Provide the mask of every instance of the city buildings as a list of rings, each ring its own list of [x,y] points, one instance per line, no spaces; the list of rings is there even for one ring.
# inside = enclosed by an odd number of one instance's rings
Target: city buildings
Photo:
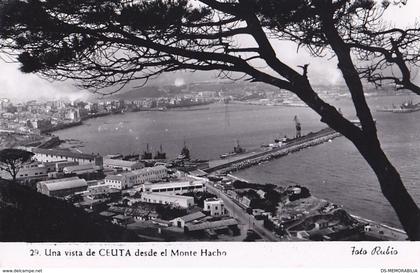
[[[171,194],[157,193],[149,193],[145,192],[147,193],[142,193],[141,197],[141,201],[148,203],[155,203],[171,205],[177,207],[188,208],[194,206],[194,198],[189,196],[175,195]]]

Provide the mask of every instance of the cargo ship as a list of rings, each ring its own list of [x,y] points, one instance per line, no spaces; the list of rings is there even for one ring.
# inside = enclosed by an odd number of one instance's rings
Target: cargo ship
[[[415,104],[410,100],[403,103],[399,106],[392,105],[392,107],[388,108],[377,109],[378,112],[383,112],[402,113],[409,113],[413,112],[420,111],[420,103],[417,103]]]

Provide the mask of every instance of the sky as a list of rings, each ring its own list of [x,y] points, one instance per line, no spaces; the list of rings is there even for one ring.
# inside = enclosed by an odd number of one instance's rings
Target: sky
[[[9,98],[15,101],[24,101],[32,99],[45,99],[66,98],[71,100],[84,99],[92,95],[88,91],[78,89],[71,81],[63,82],[51,82],[41,78],[33,74],[23,74],[18,69],[19,65],[15,63],[5,63],[0,58],[0,98]],[[295,45],[288,43],[282,43],[274,42],[279,57],[292,67],[296,67],[306,63],[310,63],[309,77],[313,84],[335,84],[340,82],[341,78],[334,59],[320,58],[314,59],[301,49],[297,54]],[[409,0],[406,6],[400,7],[393,7],[387,10],[386,19],[396,23],[398,25],[407,25],[414,22],[419,15],[420,5],[420,0]],[[200,73],[193,73],[178,72],[167,75],[163,75],[148,84],[178,84],[193,79],[200,80],[215,77],[216,72],[206,74]],[[129,86],[136,86],[135,82]],[[247,44],[246,39],[242,43]]]

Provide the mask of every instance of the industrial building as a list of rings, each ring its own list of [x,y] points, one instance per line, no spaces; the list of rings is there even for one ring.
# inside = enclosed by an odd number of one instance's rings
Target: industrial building
[[[34,157],[37,161],[44,162],[56,162],[63,161],[76,162],[80,165],[89,164],[94,164],[97,166],[103,166],[103,160],[102,156],[93,154],[89,154],[77,153],[67,150],[49,149],[33,148],[32,151],[34,153]]]
[[[164,192],[174,194],[180,194],[189,192],[200,191],[205,191],[205,185],[203,181],[201,180],[197,180],[193,181],[172,182],[164,183],[145,183],[143,186],[143,192],[151,192],[155,193],[160,192]]]
[[[178,207],[187,208],[194,206],[194,198],[189,196],[175,195],[171,194],[157,193],[142,193],[141,197],[141,201],[149,203],[153,203],[166,204]]]
[[[37,183],[37,191],[48,196],[55,197],[62,197],[79,192],[87,190],[88,185],[85,179],[81,179],[77,177],[70,177],[68,178],[58,179],[43,181]]]
[[[144,164],[140,162],[134,161],[122,160],[118,159],[104,158],[103,163],[104,168],[119,170],[124,171],[132,171],[140,169],[144,168]]]

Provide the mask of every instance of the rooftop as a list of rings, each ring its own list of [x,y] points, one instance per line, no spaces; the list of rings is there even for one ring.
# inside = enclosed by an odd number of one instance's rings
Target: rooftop
[[[33,148],[32,151],[33,153],[37,154],[45,154],[49,155],[62,156],[75,158],[84,159],[90,159],[92,160],[98,157],[99,157],[99,155],[89,154],[77,153],[70,151],[66,150],[50,149]]]
[[[181,217],[177,217],[181,219],[185,222],[189,222],[199,219],[204,218],[206,215],[204,213],[200,212],[194,212],[196,213],[189,214]]]
[[[104,165],[113,165],[122,167],[126,167],[129,168],[137,165],[142,166],[143,166],[143,164],[139,162],[134,161],[130,161],[117,159],[113,159],[105,158],[104,161]]]
[[[194,200],[194,197],[189,196],[177,195],[172,194],[156,193],[152,193],[144,192],[143,194],[142,192],[142,197],[150,196],[151,197],[155,196],[160,197],[164,197],[172,199],[179,199],[190,200]]]
[[[204,184],[203,181],[182,181],[178,182],[171,182],[159,183],[149,184],[145,184],[146,188],[151,188],[156,189],[161,188],[176,187],[195,186],[203,185]]]
[[[79,179],[80,178],[76,176],[72,176],[72,177],[61,178],[59,179],[55,179],[43,181],[37,182],[40,183],[44,184],[55,183],[67,181],[71,181]]]
[[[164,166],[160,165],[152,167],[146,167],[141,169],[135,170],[134,170],[130,173],[136,174],[140,174],[145,173],[151,171],[163,171],[168,169]]]
[[[196,231],[201,230],[218,228],[231,226],[236,225],[238,224],[237,220],[233,218],[228,218],[230,219],[226,219],[212,222],[204,222],[196,224],[187,224],[186,226],[189,231]]]
[[[67,172],[80,171],[84,170],[97,169],[97,166],[90,164],[85,164],[87,165],[82,165],[68,166],[63,169],[67,171]]]
[[[216,202],[223,201],[221,199],[213,197],[214,198],[208,198],[203,201],[207,202]]]
[[[125,220],[133,218],[131,216],[127,216],[119,214],[112,217],[112,218],[120,220]]]
[[[87,183],[85,179],[80,179],[79,178],[72,180],[62,181],[51,183],[46,183],[44,184],[46,188],[50,191],[54,191],[67,189],[83,187],[87,187]]]
[[[124,176],[120,174],[118,175],[107,175],[105,178],[105,180],[114,180],[121,181],[124,177]]]
[[[115,213],[107,211],[102,211],[104,212],[100,212],[99,215],[106,217],[111,217],[115,215]]]

